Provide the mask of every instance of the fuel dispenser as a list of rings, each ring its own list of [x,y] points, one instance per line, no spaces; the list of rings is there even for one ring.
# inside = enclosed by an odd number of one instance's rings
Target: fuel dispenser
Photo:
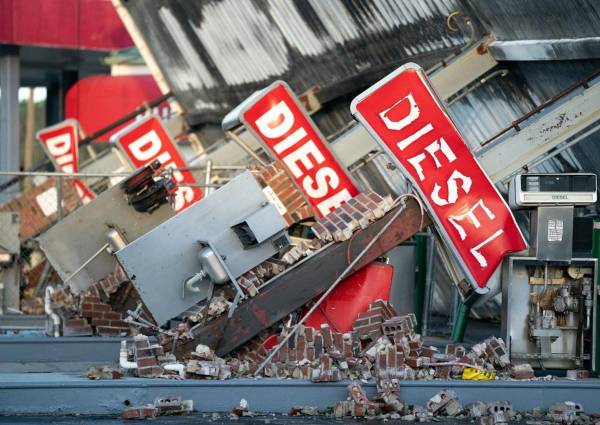
[[[592,255],[593,219],[582,216],[584,206],[595,204],[597,197],[597,181],[595,174],[518,174],[511,180],[509,188],[509,204],[511,208],[528,210],[530,220],[529,251],[506,257],[502,272],[502,334],[508,345],[512,363],[530,363],[534,368],[549,369],[584,369],[597,371],[595,349],[597,336],[596,321],[598,292],[597,287],[597,259]]]

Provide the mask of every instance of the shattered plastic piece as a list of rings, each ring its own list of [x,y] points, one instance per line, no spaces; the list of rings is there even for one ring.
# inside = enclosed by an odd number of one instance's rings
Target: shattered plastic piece
[[[466,368],[463,370],[462,379],[465,380],[472,380],[483,381],[494,380],[496,376],[496,372],[492,371],[487,372],[483,371],[473,368]]]

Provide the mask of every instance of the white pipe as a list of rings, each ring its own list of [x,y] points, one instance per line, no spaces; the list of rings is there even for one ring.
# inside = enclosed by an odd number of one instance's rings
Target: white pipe
[[[53,326],[52,331],[51,329],[52,336],[56,337],[60,337],[60,325],[61,321],[59,316],[52,310],[52,304],[51,297],[54,292],[54,288],[51,286],[47,286],[45,291],[44,304],[44,309],[46,314],[51,318]]]
[[[127,342],[128,341],[124,340],[120,342],[122,343],[121,344],[119,362],[121,368],[126,369],[135,369],[138,367],[137,362],[128,360]]]
[[[173,371],[177,371],[182,379],[185,379],[186,376],[185,365],[180,363],[169,363],[171,364],[166,364],[161,366],[166,370]]]

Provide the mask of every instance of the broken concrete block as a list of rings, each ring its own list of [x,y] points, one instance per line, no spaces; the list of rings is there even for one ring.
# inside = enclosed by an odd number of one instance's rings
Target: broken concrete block
[[[455,416],[457,414],[462,411],[462,407],[458,401],[457,397],[455,392],[450,390],[443,390],[439,392],[428,401],[426,406],[428,411],[434,415],[434,416],[439,415]]]
[[[187,414],[193,412],[193,400],[183,400],[181,396],[169,396],[171,397],[159,398],[155,399],[154,404],[158,416],[169,415],[174,415]]]
[[[565,401],[567,402],[555,403],[549,407],[547,417],[554,422],[565,424],[569,425],[575,422],[580,414],[584,413],[583,405],[570,401]]]
[[[534,371],[530,364],[526,363],[515,365],[511,366],[511,377],[514,379],[530,379],[534,378]]]
[[[366,404],[370,402],[364,390],[361,385],[357,382],[352,382],[354,383],[349,384],[347,388],[348,390],[349,396],[353,399],[355,403],[360,404]]]
[[[204,360],[211,361],[215,359],[215,354],[213,350],[209,347],[205,345],[201,344],[200,344],[196,346],[195,351],[191,353],[191,356],[196,359],[200,360]]]
[[[219,377],[220,369],[219,364],[213,361],[192,360],[193,359],[188,361],[186,368],[187,372],[191,374],[200,376],[217,378]]]
[[[580,369],[574,369],[572,370],[568,370],[566,375],[567,379],[572,380],[578,380],[587,379],[590,377],[590,373],[588,370]]]
[[[488,406],[487,404],[480,401],[476,401],[466,406],[466,410],[469,412],[469,416],[474,419],[475,419],[488,414]]]
[[[135,419],[151,419],[157,417],[157,411],[154,405],[149,405],[137,407],[133,407],[125,409],[122,414],[122,418],[130,420]]]
[[[511,421],[513,415],[513,411],[512,407],[508,401],[496,401],[488,403],[488,413],[492,420],[494,424],[498,424],[507,423]]]

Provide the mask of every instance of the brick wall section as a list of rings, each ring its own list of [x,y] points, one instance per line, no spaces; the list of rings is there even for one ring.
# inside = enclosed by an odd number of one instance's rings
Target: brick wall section
[[[135,360],[138,366],[137,371],[139,377],[154,377],[162,375],[162,369],[159,365],[159,361],[158,357],[163,356],[164,353],[163,348],[159,345],[150,345],[148,337],[144,335],[136,335],[134,338],[134,354]]]
[[[89,336],[93,335],[93,329],[85,318],[72,317],[64,320],[63,325],[63,336]]]
[[[366,228],[370,222],[382,217],[393,207],[393,201],[391,197],[383,197],[372,191],[367,191],[359,194],[331,212],[327,216],[319,218],[317,222],[313,224],[312,229],[315,234],[321,241],[326,242],[334,241],[338,242],[350,239],[355,231]]]
[[[259,170],[258,171],[258,180],[263,186],[270,186],[287,210],[287,213],[283,216],[288,225],[316,216],[315,211],[279,162],[274,162],[269,165]]]
[[[16,212],[20,214],[21,227],[20,232],[20,237],[22,241],[26,240],[38,235],[55,223],[56,219],[56,213],[49,216],[45,216],[41,208],[36,200],[36,197],[46,191],[56,186],[55,178],[48,178],[45,182],[15,197],[6,203],[0,206],[0,212]],[[76,209],[80,204],[77,193],[68,180],[64,179],[63,184],[63,214],[66,215]]]
[[[100,293],[102,287],[98,284],[89,289],[81,296],[80,311],[81,317],[87,319],[98,335],[105,336],[118,336],[129,333],[129,326],[123,322],[123,314],[113,310],[110,304],[103,302]]]

